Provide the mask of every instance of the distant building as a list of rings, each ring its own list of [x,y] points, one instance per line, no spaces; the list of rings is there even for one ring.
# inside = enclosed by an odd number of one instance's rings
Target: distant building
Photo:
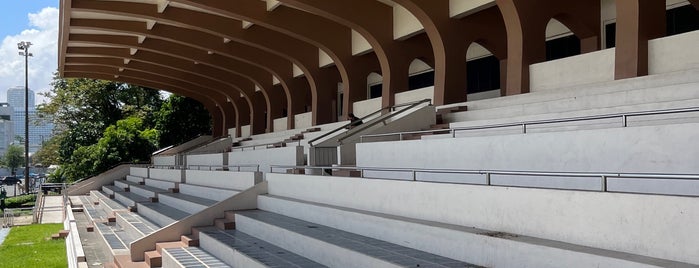
[[[29,149],[30,153],[36,152],[46,140],[50,139],[52,135],[53,127],[52,123],[37,121],[38,117],[35,107],[35,93],[31,90],[29,90],[29,101],[28,105],[29,123]],[[8,89],[7,94],[8,104],[13,110],[11,119],[14,131],[10,140],[19,144],[24,139],[25,125],[25,120],[27,113],[24,109],[24,87],[20,86]]]
[[[4,155],[7,149],[14,139],[14,134],[13,123],[11,120],[13,113],[13,108],[7,103],[0,103],[0,156]]]

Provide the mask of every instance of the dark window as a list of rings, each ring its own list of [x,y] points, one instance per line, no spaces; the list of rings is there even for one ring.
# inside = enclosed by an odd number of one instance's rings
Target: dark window
[[[434,71],[432,70],[426,72],[410,76],[409,79],[409,86],[408,90],[413,90],[427,87],[435,85],[434,84]]]
[[[500,88],[500,61],[494,56],[488,56],[480,59],[472,60],[467,62],[467,89],[468,93],[475,93],[498,89]]]
[[[369,87],[369,98],[371,99],[375,98],[383,96],[382,95],[382,84],[376,84]]]
[[[667,36],[675,35],[692,31],[699,29],[699,13],[692,4],[683,6],[671,9],[666,11],[666,16]]]
[[[580,54],[580,41],[578,37],[574,35],[558,38],[546,41],[546,59],[547,61],[559,59]]]
[[[615,47],[616,31],[616,23],[610,23],[606,25],[605,26],[605,48],[611,48]]]

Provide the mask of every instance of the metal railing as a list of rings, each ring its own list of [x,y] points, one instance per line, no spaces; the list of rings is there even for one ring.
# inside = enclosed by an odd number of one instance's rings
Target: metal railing
[[[292,143],[297,143],[299,147],[300,145],[301,147],[301,139],[298,140],[290,142],[286,142],[282,141],[266,143],[262,144],[258,144],[243,146],[232,147],[231,150],[232,152],[237,151],[245,151],[245,149],[250,149],[255,150],[259,147],[263,147],[263,149],[275,148],[273,147],[269,147],[282,143],[287,143],[285,144]]]
[[[247,164],[243,165],[193,165],[181,166],[159,165],[153,165],[149,168],[162,169],[167,169],[190,170],[207,170],[211,171],[216,170],[222,170],[235,171],[240,172],[249,169],[249,170],[260,171],[260,165],[256,164]]]
[[[398,180],[421,182],[446,183],[478,185],[493,186],[500,186],[530,188],[558,189],[565,190],[585,190],[574,187],[556,187],[526,186],[516,184],[496,183],[492,183],[493,176],[536,177],[579,178],[588,178],[597,180],[598,187],[591,191],[608,192],[627,192],[640,193],[637,191],[623,191],[619,190],[609,191],[608,187],[610,179],[659,180],[668,180],[695,181],[699,183],[699,174],[672,174],[650,173],[621,173],[599,172],[555,172],[533,171],[491,170],[469,170],[445,169],[390,168],[370,167],[348,167],[332,166],[324,167],[304,166],[272,165],[270,168],[270,173],[281,173],[274,170],[284,169],[284,174],[288,169],[297,170],[304,169],[316,170],[320,170],[321,176],[334,176],[327,171],[341,170],[359,171],[359,177],[367,179]],[[480,181],[472,182],[466,181],[458,182],[451,180],[420,179],[420,174],[447,174],[476,175],[481,177]],[[368,171],[402,173],[406,174],[402,179],[366,177],[365,174]],[[649,194],[683,196],[699,196],[699,192],[695,195],[673,194],[666,194],[654,192],[639,192]]]
[[[628,127],[628,118],[632,117],[682,113],[699,112],[699,107],[690,107],[688,108],[669,109],[659,110],[654,110],[635,112],[598,115],[575,117],[560,118],[556,119],[537,120],[507,123],[486,125],[435,130],[412,131],[381,134],[364,135],[360,136],[360,142],[364,142],[366,138],[374,138],[396,136],[401,140],[407,135],[424,134],[430,134],[444,132],[448,131],[452,138],[456,137],[456,132],[474,130],[480,130],[513,127],[521,127],[521,133],[526,135],[528,126],[539,125],[598,120],[611,119],[620,118],[620,127]]]
[[[422,104],[427,103],[431,104],[431,99],[424,99],[422,100],[416,101],[382,108],[374,112],[359,119],[362,122],[372,117],[381,113],[386,110],[391,111],[396,111],[397,108],[404,107],[408,107],[396,113],[393,113],[386,116],[385,117],[370,123],[366,123],[358,126],[352,129],[365,129],[375,125],[383,122],[394,117],[403,112]],[[350,127],[350,126],[356,122],[349,122],[341,126],[328,132],[313,139],[308,141],[308,143],[311,147],[317,141],[322,140],[327,137],[333,134],[344,130]],[[344,137],[337,140],[340,142],[348,137]]]

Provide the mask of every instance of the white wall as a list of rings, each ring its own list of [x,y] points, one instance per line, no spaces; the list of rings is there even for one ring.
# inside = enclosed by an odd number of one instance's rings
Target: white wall
[[[613,48],[550,61],[530,65],[530,87],[532,92],[554,89],[577,85],[594,83],[614,80],[615,49]]]
[[[352,49],[352,55],[355,55],[353,56],[359,55],[372,51],[372,48],[368,41],[358,32],[354,30],[351,31]]]
[[[293,198],[315,202],[393,215],[529,236],[630,253],[694,263],[699,263],[699,226],[699,203],[696,198],[554,190],[464,185],[314,176],[304,175],[267,174],[269,195]]]
[[[450,17],[460,17],[477,12],[491,6],[495,5],[495,0],[449,0],[450,10]]]
[[[393,7],[393,34],[394,40],[402,40],[421,32],[425,29],[423,26],[415,16],[401,5],[395,4]]]
[[[382,99],[381,97],[377,97],[379,98],[375,98],[362,101],[354,102],[353,105],[353,111],[354,115],[360,118],[361,118],[372,113],[377,111],[377,110],[381,109]]]
[[[214,153],[212,154],[207,154],[187,155],[187,167],[193,169],[205,169],[207,170],[211,168],[219,168],[222,166],[227,164],[224,160],[224,153]]]
[[[229,165],[259,164],[261,172],[269,172],[270,165],[303,165],[304,161],[303,146],[293,146],[291,147],[285,147],[246,151],[237,151],[229,153]]]
[[[588,130],[475,137],[357,144],[357,165],[373,167],[444,168],[475,170],[520,170],[553,171],[644,173],[681,173],[694,174],[699,173],[699,150],[687,150],[688,142],[699,139],[699,123]]]
[[[261,182],[261,174],[256,172],[246,172],[224,171],[212,171],[186,170],[186,183],[189,184],[236,190],[244,190],[253,186],[257,183]]]
[[[153,159],[153,165],[160,166],[174,166],[176,163],[176,157],[175,155],[171,155],[169,156],[154,156]]]
[[[699,50],[697,45],[699,44],[699,30],[682,34],[650,40],[648,46],[649,57],[648,60],[648,70],[649,74],[657,74],[683,70],[693,68],[699,68]]]
[[[147,178],[149,173],[149,169],[147,168],[145,168],[131,167],[129,173],[130,175],[135,176],[146,178]]]
[[[419,89],[408,91],[403,92],[395,94],[395,105],[401,104],[408,103],[425,99],[434,99],[434,86],[429,86],[431,87],[427,87]]]
[[[167,181],[174,182],[182,182],[183,180],[183,170],[173,169],[150,169],[149,172],[149,178],[154,179]]]
[[[298,114],[294,116],[295,124],[294,123],[295,129],[304,129],[312,127],[312,112],[308,112],[306,113]]]
[[[288,118],[287,117],[283,117],[283,118],[274,119],[273,122],[273,129],[275,132],[278,131],[283,131],[288,129],[287,122]]]
[[[241,127],[241,137],[247,137],[251,136],[252,132],[251,131],[251,127],[250,125],[246,125]]]

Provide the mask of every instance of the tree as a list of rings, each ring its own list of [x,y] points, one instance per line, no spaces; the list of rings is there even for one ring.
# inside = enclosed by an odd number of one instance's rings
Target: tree
[[[60,159],[59,152],[60,143],[63,137],[63,134],[59,134],[51,138],[43,143],[41,147],[31,158],[34,165],[40,164],[44,166],[48,166],[60,163]]]
[[[180,144],[193,138],[201,134],[209,134],[211,130],[211,120],[209,112],[198,102],[190,98],[175,95],[171,95],[162,105],[156,121],[156,127],[160,132],[160,145],[164,146]]]
[[[3,161],[3,165],[10,169],[12,175],[16,175],[16,169],[24,164],[24,150],[22,146],[16,145],[10,145],[5,153]]]

